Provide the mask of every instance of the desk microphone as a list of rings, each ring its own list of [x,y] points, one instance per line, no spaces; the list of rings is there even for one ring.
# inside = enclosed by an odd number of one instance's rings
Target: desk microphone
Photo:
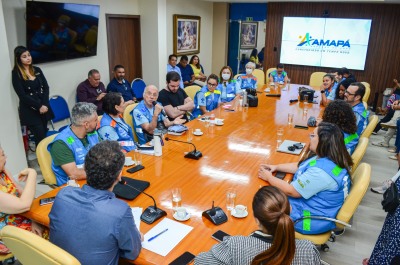
[[[164,109],[162,107],[161,113],[166,117],[168,117]],[[156,106],[158,104],[156,103],[158,102],[154,101],[152,102],[153,106]]]
[[[199,160],[200,157],[202,157],[202,154],[199,150],[198,152],[194,144],[189,142],[181,141],[173,139],[168,138],[170,137],[165,137],[165,140],[168,141],[170,141],[169,140],[178,142],[182,143],[189,144],[193,145],[194,149],[193,151],[187,153],[184,157],[187,158],[198,160]],[[190,133],[189,131],[188,133]]]
[[[291,103],[298,102],[298,99],[293,99],[288,101]]]
[[[167,215],[167,213],[165,211],[158,208],[157,207],[155,199],[150,195],[145,192],[138,189],[128,184],[125,180],[121,180],[119,183],[119,184],[128,186],[129,187],[136,191],[137,191],[146,195],[152,199],[154,203],[154,206],[150,206],[142,213],[141,218],[142,221],[148,224],[151,224],[162,217]]]

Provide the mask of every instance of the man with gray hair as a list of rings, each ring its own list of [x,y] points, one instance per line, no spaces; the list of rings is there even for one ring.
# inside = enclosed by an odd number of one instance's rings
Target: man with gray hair
[[[100,141],[96,129],[98,121],[97,108],[93,103],[80,102],[73,107],[71,117],[71,125],[58,134],[52,142],[48,145],[48,149],[51,155],[52,161],[52,169],[56,176],[58,186],[65,184],[70,179],[68,178],[75,180],[86,179],[86,174],[83,168],[85,157],[90,148],[97,144]]]
[[[156,128],[160,126],[159,123],[163,123],[167,127],[178,124],[183,124],[186,120],[182,118],[183,116],[182,114],[171,121],[167,117],[162,114],[163,107],[157,100],[159,93],[157,87],[150,85],[145,88],[143,95],[143,100],[132,110],[131,114],[134,121],[134,126],[137,137],[140,144],[143,144],[153,139],[153,133]]]

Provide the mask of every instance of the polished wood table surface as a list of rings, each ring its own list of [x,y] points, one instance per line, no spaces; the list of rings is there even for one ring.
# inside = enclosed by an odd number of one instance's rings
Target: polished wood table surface
[[[292,84],[289,91],[282,91],[282,97],[266,97],[264,92],[258,94],[258,107],[245,109],[241,107],[233,107],[234,112],[230,112],[220,108],[212,112],[218,118],[224,119],[224,126],[213,126],[206,128],[204,122],[197,120],[192,121],[186,125],[194,129],[199,128],[205,133],[201,136],[193,136],[193,144],[203,153],[203,157],[199,160],[184,159],[184,153],[192,149],[191,145],[170,141],[164,141],[163,155],[159,157],[143,155],[144,170],[131,174],[124,172],[123,176],[149,181],[151,185],[145,191],[154,196],[158,207],[165,210],[168,218],[173,219],[173,213],[171,197],[171,188],[178,187],[182,189],[182,206],[187,207],[192,217],[183,223],[194,228],[165,258],[143,248],[135,264],[167,264],[186,251],[196,254],[210,249],[217,242],[210,236],[218,230],[222,230],[231,235],[247,235],[257,229],[251,206],[253,196],[259,188],[268,183],[258,178],[258,170],[261,163],[273,164],[291,162],[297,162],[300,156],[277,152],[277,141],[276,130],[281,126],[284,130],[283,139],[309,143],[309,136],[313,128],[307,130],[297,129],[287,124],[288,113],[294,113],[294,124],[306,125],[308,117],[312,116],[319,117],[320,104],[289,103],[289,99],[297,99],[298,95],[297,89],[298,85]],[[54,196],[60,188],[58,188],[34,200],[31,210],[24,215],[47,226],[49,222],[48,215],[52,205],[39,206],[39,198]],[[249,214],[246,218],[240,219],[234,217],[226,210],[225,199],[228,188],[234,188],[237,192],[236,204],[242,204],[247,206]],[[216,226],[202,216],[203,211],[210,208],[214,200],[216,206],[223,208],[228,217],[228,221],[222,225]],[[126,202],[131,206],[138,206],[144,209],[153,204],[152,200],[144,195],[139,195],[135,200]],[[144,234],[160,221],[150,225],[141,222],[140,229]],[[186,140],[188,135],[178,136],[168,136],[172,139]],[[304,106],[308,109],[307,115],[303,115]],[[320,95],[317,90],[316,94],[318,103]]]

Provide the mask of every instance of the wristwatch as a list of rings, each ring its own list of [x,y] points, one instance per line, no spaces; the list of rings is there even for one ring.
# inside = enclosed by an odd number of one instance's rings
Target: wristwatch
[[[325,93],[325,90],[322,90],[320,91],[322,95],[323,94]]]

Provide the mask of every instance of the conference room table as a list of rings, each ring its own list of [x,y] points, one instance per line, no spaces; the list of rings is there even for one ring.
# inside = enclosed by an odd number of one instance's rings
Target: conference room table
[[[167,264],[188,250],[195,255],[208,250],[217,242],[210,236],[219,229],[231,235],[248,235],[258,228],[253,216],[252,201],[254,195],[260,187],[269,184],[257,177],[260,164],[273,164],[293,162],[297,162],[308,147],[309,135],[315,129],[311,127],[305,130],[294,128],[294,124],[306,126],[309,116],[318,117],[321,109],[320,104],[320,92],[316,91],[315,100],[318,104],[298,102],[290,103],[289,100],[298,98],[298,89],[299,85],[291,84],[290,90],[281,91],[281,97],[266,97],[264,89],[258,93],[258,107],[243,108],[234,102],[230,102],[232,111],[228,111],[221,107],[207,114],[214,113],[216,117],[224,120],[222,126],[215,126],[205,127],[206,123],[197,119],[186,124],[190,128],[203,130],[203,136],[193,136],[192,142],[203,155],[199,160],[195,160],[184,158],[184,153],[193,149],[192,145],[171,141],[164,141],[162,156],[142,155],[145,169],[132,174],[127,173],[124,166],[123,176],[150,182],[150,186],[144,191],[155,197],[158,207],[168,212],[166,218],[173,219],[174,211],[172,205],[171,189],[179,187],[182,191],[182,206],[186,208],[191,215],[190,219],[182,223],[193,227],[190,233],[170,252],[164,257],[143,248],[138,259],[132,262],[136,264]],[[52,205],[39,206],[39,199],[54,196],[63,187],[59,187],[35,199],[29,212],[23,215],[49,227],[49,213]],[[308,144],[300,155],[277,152],[277,128],[283,128],[283,138]],[[236,204],[241,204],[247,206],[248,216],[244,218],[234,218],[226,208],[226,191],[231,188],[237,191]],[[215,225],[202,216],[202,212],[212,207],[212,201],[223,209],[228,217],[228,221],[220,225]],[[132,207],[140,207],[144,209],[153,204],[152,200],[143,194],[131,201],[125,201]],[[140,231],[144,234],[158,223],[161,219],[151,225],[141,222]],[[172,139],[187,141],[186,133],[180,136],[167,135]],[[288,125],[288,113],[294,113],[294,120],[292,125]],[[284,179],[289,181],[292,176],[288,175]],[[82,186],[86,181],[78,181]],[[304,114],[304,107],[309,111]]]

